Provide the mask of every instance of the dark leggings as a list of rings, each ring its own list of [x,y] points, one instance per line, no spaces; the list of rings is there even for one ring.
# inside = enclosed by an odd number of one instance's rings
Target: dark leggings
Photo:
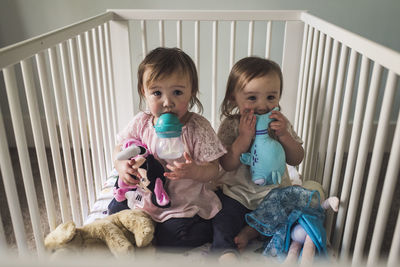
[[[212,219],[213,227],[213,241],[211,249],[216,252],[222,253],[227,252],[236,252],[237,250],[236,244],[234,243],[234,239],[245,225],[245,214],[251,211],[237,201],[223,194],[221,190],[216,192],[222,203],[222,208],[216,216]]]
[[[211,220],[204,219],[197,215],[193,216],[195,217],[189,218],[171,218],[166,221],[161,223],[157,223],[156,227],[155,236],[156,246],[163,247],[183,248],[186,247],[196,247],[212,241],[212,227]]]

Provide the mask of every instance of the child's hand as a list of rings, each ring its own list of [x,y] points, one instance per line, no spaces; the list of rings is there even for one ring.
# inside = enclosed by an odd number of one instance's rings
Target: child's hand
[[[278,139],[282,137],[290,134],[288,131],[288,124],[289,124],[288,120],[280,111],[274,110],[271,112],[270,118],[273,119],[275,119],[275,121],[272,121],[269,126],[275,133],[275,134],[278,138]]]
[[[139,180],[134,178],[133,176],[139,177],[140,179],[140,175],[138,172],[137,168],[133,166],[135,164],[135,160],[117,160],[114,162],[114,166],[117,171],[119,175],[119,179],[122,179],[123,182],[128,185],[132,186],[137,184],[140,182]]]
[[[174,161],[173,164],[167,164],[166,166],[170,171],[171,172],[166,172],[165,171],[164,176],[172,180],[178,180],[188,178],[193,178],[197,177],[200,168],[199,167],[193,160],[190,155],[186,152],[184,152],[185,163],[181,163]]]
[[[241,150],[245,152],[246,151],[247,151],[255,134],[256,117],[253,110],[245,110],[244,114],[241,115],[239,125],[239,137],[238,135],[239,140],[241,140],[240,144],[243,146]]]

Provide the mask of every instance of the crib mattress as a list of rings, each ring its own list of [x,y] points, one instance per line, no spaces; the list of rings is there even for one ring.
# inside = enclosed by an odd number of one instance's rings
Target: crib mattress
[[[118,174],[115,169],[109,174],[107,179],[103,184],[99,195],[90,213],[84,222],[84,224],[88,224],[98,219],[106,217],[108,214],[108,206],[113,197],[113,188],[118,177]],[[143,251],[146,256],[149,252],[152,258],[163,260],[168,259],[168,257],[173,257],[173,259],[181,258],[186,261],[200,263],[206,263],[211,260],[215,260],[210,254],[210,248],[211,244],[209,243],[193,249],[189,249],[185,251],[174,252],[158,251],[147,249]],[[241,252],[240,260],[248,262],[249,261],[255,262],[265,261],[266,257],[261,255],[263,242],[259,240],[253,240],[248,245],[245,251]],[[288,166],[288,172],[293,184],[301,184],[300,177],[295,167]]]

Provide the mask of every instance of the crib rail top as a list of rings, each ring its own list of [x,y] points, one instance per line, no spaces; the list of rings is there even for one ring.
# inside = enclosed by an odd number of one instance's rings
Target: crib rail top
[[[326,21],[308,13],[304,12],[301,15],[301,19],[302,21],[324,33],[325,33],[333,39],[341,43],[376,62],[388,69],[389,69],[398,75],[400,75],[400,54],[399,52],[379,44],[361,36]]]
[[[259,20],[282,21],[301,21],[321,31],[336,40],[379,63],[397,74],[400,74],[400,53],[369,40],[335,25],[325,21],[308,13],[304,10],[161,10],[139,9],[109,9],[104,13],[33,38],[0,49],[0,69],[7,67],[36,54],[43,50],[65,41],[93,28],[109,21],[136,20],[175,20],[182,21],[186,20],[195,21],[255,21]]]
[[[254,21],[261,20],[284,21],[297,21],[301,20],[301,17],[305,10],[162,10],[140,9],[110,9],[106,10],[114,13],[114,20],[160,20],[158,19],[167,20],[187,20],[194,21],[198,20],[205,21],[229,21],[233,20],[238,21]]]
[[[22,60],[30,57],[41,51],[51,47],[80,34],[88,30],[111,20],[115,17],[113,12],[106,12],[101,14],[61,28],[17,43],[0,49],[0,70],[10,65],[12,65]]]

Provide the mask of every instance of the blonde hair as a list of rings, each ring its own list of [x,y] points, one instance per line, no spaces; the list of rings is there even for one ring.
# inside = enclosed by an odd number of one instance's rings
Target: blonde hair
[[[271,60],[263,58],[253,56],[251,57],[246,57],[240,60],[233,66],[228,78],[225,96],[221,106],[221,117],[225,116],[229,118],[233,116],[239,112],[237,109],[237,105],[234,99],[234,93],[238,91],[243,89],[252,79],[261,77],[267,75],[271,73],[275,73],[279,76],[280,82],[280,95],[282,95],[283,79],[282,72],[280,66],[275,62]]]
[[[140,107],[141,109],[144,98],[144,82],[149,83],[166,77],[176,72],[182,73],[188,77],[190,81],[192,90],[191,92],[192,96],[189,103],[189,109],[196,105],[199,113],[203,113],[203,107],[197,96],[199,91],[197,71],[193,60],[184,52],[178,48],[169,48],[159,47],[149,52],[140,64],[138,70],[138,85],[137,87],[140,98]],[[143,77],[146,70],[150,70],[150,73],[148,81],[143,81]]]

